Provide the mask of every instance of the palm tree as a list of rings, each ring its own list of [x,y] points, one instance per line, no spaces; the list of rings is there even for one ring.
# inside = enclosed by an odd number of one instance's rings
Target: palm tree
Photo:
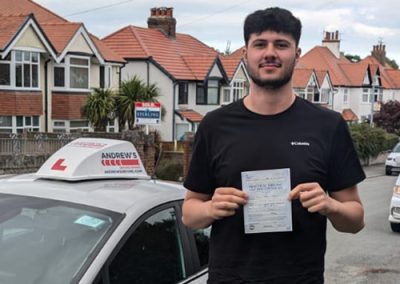
[[[95,131],[105,131],[107,126],[108,122],[114,119],[115,103],[115,96],[113,92],[109,89],[98,88],[94,88],[92,93],[89,95],[85,105],[83,107],[83,113],[88,119],[91,125],[93,125]]]
[[[154,84],[146,85],[138,76],[134,76],[133,78],[126,80],[121,83],[120,90],[117,97],[116,102],[116,109],[117,115],[119,119],[119,126],[122,130],[126,124],[127,122],[129,129],[133,129],[135,121],[135,102],[156,102],[158,97],[160,96],[158,87]]]

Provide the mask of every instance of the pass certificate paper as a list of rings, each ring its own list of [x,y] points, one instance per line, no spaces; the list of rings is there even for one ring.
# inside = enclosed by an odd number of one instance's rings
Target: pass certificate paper
[[[292,231],[292,216],[291,203],[288,199],[288,195],[291,189],[290,178],[290,168],[281,169],[241,172],[242,182],[242,190],[248,194],[248,201],[244,208],[244,218],[245,234],[254,233],[277,232]]]

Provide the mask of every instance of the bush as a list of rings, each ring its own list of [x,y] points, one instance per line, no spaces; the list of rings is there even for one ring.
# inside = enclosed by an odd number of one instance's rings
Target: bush
[[[183,171],[183,166],[182,164],[175,161],[163,160],[158,166],[156,170],[156,177],[163,180],[175,181],[179,181],[182,179]]]
[[[358,124],[350,126],[351,133],[354,144],[359,157],[362,160],[367,161],[371,158],[377,157],[381,152],[386,151],[392,149],[399,140],[397,135],[387,133],[384,129],[376,127],[372,128],[367,124]]]

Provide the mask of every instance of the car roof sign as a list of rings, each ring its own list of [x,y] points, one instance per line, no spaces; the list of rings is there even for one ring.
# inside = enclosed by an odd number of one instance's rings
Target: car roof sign
[[[67,144],[52,155],[42,166],[36,173],[39,178],[43,178],[72,181],[96,179],[136,178],[149,179],[142,162],[136,149],[132,143],[128,141],[110,139],[92,138],[79,138]]]

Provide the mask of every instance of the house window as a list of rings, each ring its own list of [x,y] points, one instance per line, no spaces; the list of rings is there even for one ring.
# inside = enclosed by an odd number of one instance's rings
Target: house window
[[[109,88],[111,87],[112,77],[112,67],[110,66],[100,66],[100,88]]]
[[[181,82],[183,83],[179,83],[178,100],[178,104],[188,104],[188,83],[186,82]]]
[[[233,97],[233,101],[236,101],[243,97],[244,89],[244,81],[233,81],[232,84]]]
[[[305,89],[301,88],[295,88],[294,90],[296,94],[300,97],[304,99],[305,97]]]
[[[0,133],[22,133],[24,130],[38,132],[39,130],[39,116],[0,116]]]
[[[217,105],[219,102],[219,81],[217,80],[209,80],[207,84],[207,87],[206,91],[202,84],[198,84],[197,87],[196,100],[196,104],[201,105]]]
[[[11,74],[10,70],[11,66],[11,58],[10,53],[7,57],[0,61],[0,86],[10,86],[11,84]]]
[[[346,104],[348,103],[348,89],[346,89],[348,88],[344,89],[343,101],[345,105]]]
[[[15,83],[16,87],[33,88],[38,88],[38,81],[39,59],[39,53],[35,52],[21,51],[15,51]]]
[[[207,100],[206,104],[211,105],[215,105],[219,103],[219,82],[216,80],[210,80],[208,81],[207,96]]]
[[[379,88],[375,88],[373,89],[374,91],[374,102],[382,102],[383,98],[383,90]]]
[[[363,103],[367,103],[370,102],[370,97],[369,88],[363,88],[362,97],[362,101]]]
[[[69,121],[65,120],[67,121],[53,121],[53,132],[60,133],[75,133],[80,131],[85,132],[89,132],[89,130],[91,130],[89,126],[89,122],[86,120],[79,120]]]
[[[54,67],[54,86],[57,87],[64,87],[65,85],[65,69],[64,67],[56,66],[58,67]]]
[[[206,96],[205,89],[203,84],[197,84],[196,89],[196,104],[201,105],[206,104]]]
[[[12,123],[12,116],[0,116],[0,133],[11,133],[13,132]]]
[[[223,102],[226,103],[230,103],[231,101],[231,89],[229,88],[224,88],[223,91]]]
[[[90,62],[89,58],[85,57],[68,56],[65,61],[65,62],[61,64],[54,67],[54,86],[57,88],[76,89],[83,90],[87,90],[89,87],[89,76]]]
[[[326,103],[326,105],[329,101],[329,89],[323,88],[322,88],[320,92],[319,101],[321,103]]]

